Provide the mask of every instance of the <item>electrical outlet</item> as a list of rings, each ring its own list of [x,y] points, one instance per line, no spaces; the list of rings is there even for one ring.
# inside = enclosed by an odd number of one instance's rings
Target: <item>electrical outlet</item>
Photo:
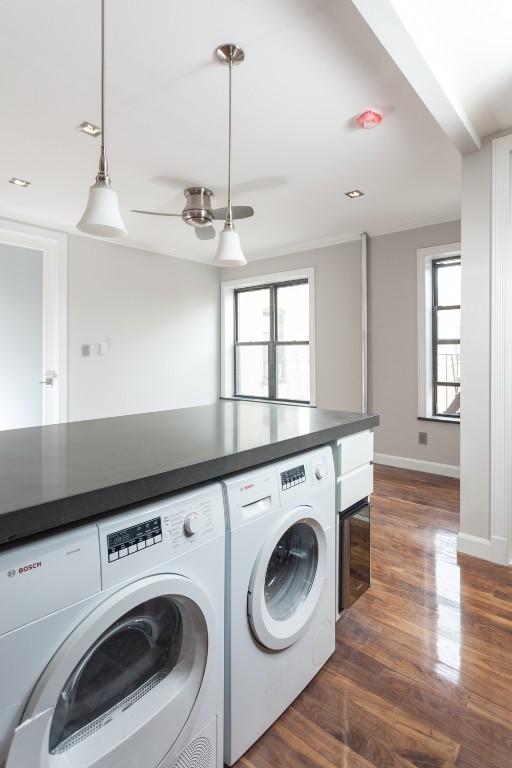
[[[419,439],[418,441],[420,445],[427,445],[428,443],[428,433],[426,432],[421,432],[420,430],[419,435]]]

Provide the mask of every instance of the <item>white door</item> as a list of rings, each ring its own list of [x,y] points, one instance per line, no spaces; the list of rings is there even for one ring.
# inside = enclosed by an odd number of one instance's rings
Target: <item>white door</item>
[[[13,429],[66,421],[66,283],[65,266],[66,237],[58,233],[50,235],[45,231],[22,225],[9,224],[5,230],[0,220],[0,349],[2,374],[0,378],[0,430]]]
[[[27,704],[21,723],[16,730],[5,768],[104,768],[119,766],[125,768],[156,768],[169,752],[192,713],[207,679],[210,634],[214,621],[211,605],[203,591],[189,579],[180,576],[156,575],[141,579],[128,585],[105,600],[69,635],[43,673]]]
[[[301,506],[290,511],[271,532],[261,548],[251,576],[248,599],[248,611],[251,627],[258,641],[268,649],[279,650],[290,646],[304,633],[314,613],[327,577],[327,545],[326,530],[320,518],[315,516],[314,507]]]

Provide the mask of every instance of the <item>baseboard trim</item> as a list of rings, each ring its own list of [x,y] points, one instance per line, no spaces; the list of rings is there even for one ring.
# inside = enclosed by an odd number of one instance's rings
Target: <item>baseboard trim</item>
[[[507,552],[507,543],[506,539],[494,536],[488,539],[463,533],[459,533],[457,539],[457,548],[458,552],[489,561],[501,565],[510,565]]]
[[[400,468],[413,470],[432,474],[441,475],[458,478],[460,475],[460,467],[455,465],[451,465],[428,461],[378,453],[374,453],[374,463]]]
[[[458,552],[480,558],[480,559],[491,560],[491,543],[489,539],[475,536],[469,534],[459,533],[457,537],[457,548]]]

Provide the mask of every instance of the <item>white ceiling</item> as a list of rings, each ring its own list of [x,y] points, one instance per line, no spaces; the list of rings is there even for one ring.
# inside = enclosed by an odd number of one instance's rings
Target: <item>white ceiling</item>
[[[118,192],[131,243],[176,256],[211,262],[217,241],[200,242],[181,220],[146,218],[129,212],[130,207],[180,211],[183,200],[181,189],[190,182],[212,187],[216,206],[225,204],[227,104],[227,70],[215,61],[213,52],[218,43],[234,42],[246,49],[246,63],[234,70],[234,203],[254,205],[255,217],[237,224],[246,254],[254,258],[355,237],[363,230],[373,234],[454,218],[459,215],[460,156],[348,0],[175,0],[107,0],[107,143],[113,186]],[[1,91],[3,150],[0,160],[0,214],[71,230],[82,213],[97,166],[99,141],[74,130],[83,119],[99,124],[99,0],[9,0],[0,6]],[[380,107],[386,116],[380,127],[368,132],[355,127],[353,116],[368,106]],[[12,175],[31,180],[33,185],[23,190],[6,182]],[[351,201],[342,193],[355,187],[364,190],[365,197]]]
[[[512,127],[512,48],[510,41],[512,26],[512,2],[508,0],[449,0],[392,0],[394,7],[440,83],[451,96],[464,110],[482,138]]]

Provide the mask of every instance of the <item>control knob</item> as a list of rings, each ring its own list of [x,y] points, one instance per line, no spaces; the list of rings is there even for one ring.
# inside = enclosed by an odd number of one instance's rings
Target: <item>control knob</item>
[[[187,536],[192,536],[199,532],[200,528],[200,521],[198,516],[194,514],[188,514],[184,520],[184,531]]]
[[[315,467],[315,476],[317,480],[320,480],[324,478],[326,473],[325,474],[325,469],[323,465],[319,464]]]

